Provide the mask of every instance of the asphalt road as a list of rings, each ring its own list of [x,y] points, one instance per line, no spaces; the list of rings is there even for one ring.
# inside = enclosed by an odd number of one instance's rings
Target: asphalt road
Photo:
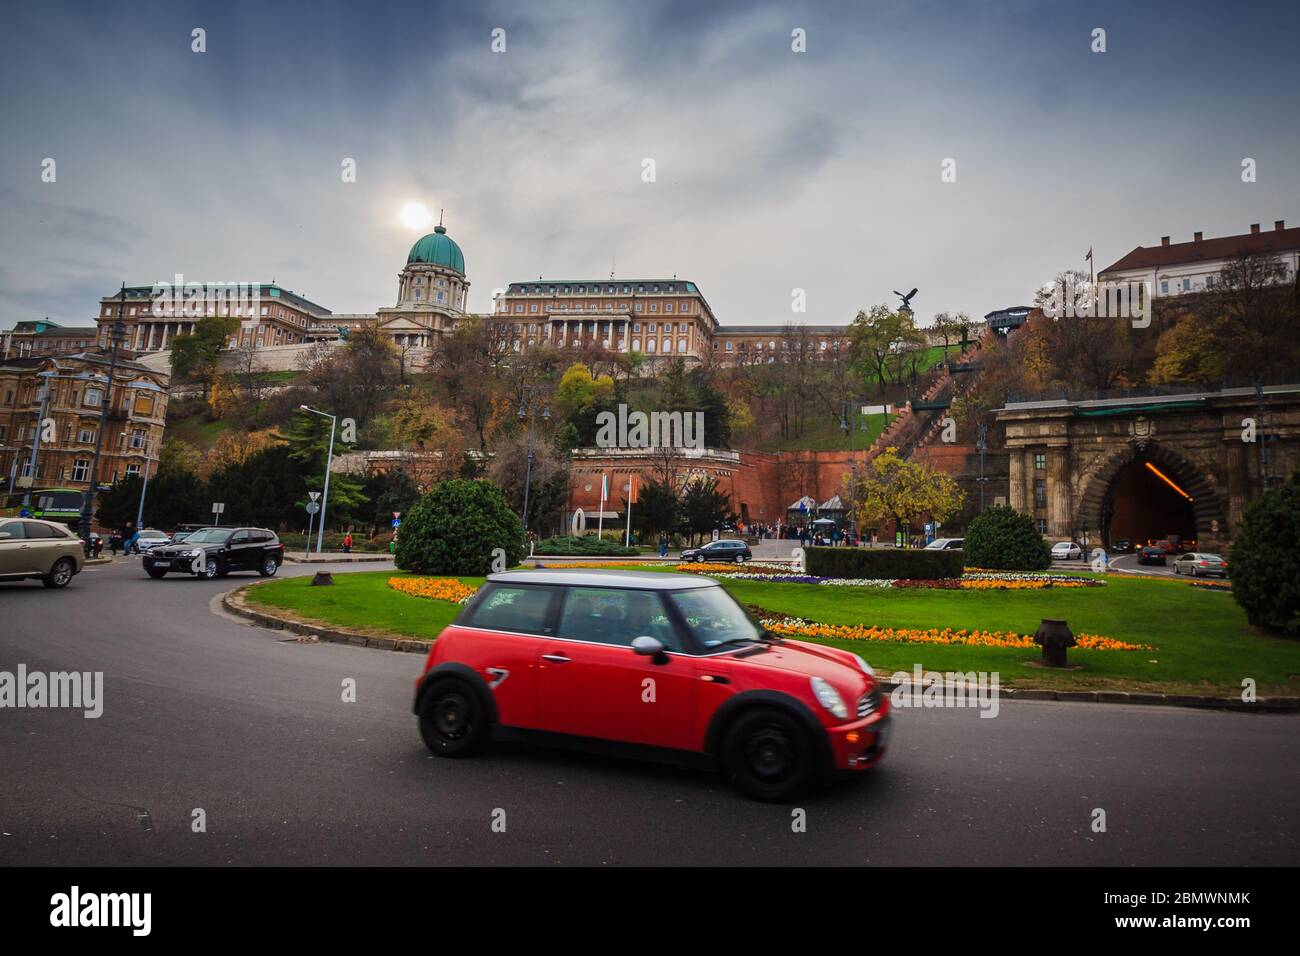
[[[1004,702],[996,719],[980,719],[974,710],[898,710],[891,754],[868,778],[803,800],[807,832],[793,832],[791,807],[750,803],[713,775],[657,765],[511,747],[465,762],[428,757],[408,708],[419,656],[338,645],[304,645],[212,612],[211,601],[236,580],[145,579],[137,560],[88,569],[61,593],[30,583],[0,585],[0,670],[103,670],[105,713],[96,720],[68,710],[0,709],[0,864],[751,864],[1293,864],[1300,860],[1296,794],[1300,787],[1300,717],[1128,706]],[[356,680],[357,702],[341,702],[344,678]],[[1092,832],[1095,808],[1106,813],[1106,832]],[[206,815],[206,833],[191,830],[196,808]],[[492,830],[497,810],[505,810],[505,833]],[[282,573],[312,573],[317,567],[286,567]]]

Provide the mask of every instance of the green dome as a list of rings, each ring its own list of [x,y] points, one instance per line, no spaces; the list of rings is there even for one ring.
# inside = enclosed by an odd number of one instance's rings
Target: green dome
[[[408,263],[427,263],[446,267],[455,270],[463,275],[465,272],[463,255],[457,243],[448,237],[444,226],[438,225],[432,234],[425,235],[413,245],[408,256]]]

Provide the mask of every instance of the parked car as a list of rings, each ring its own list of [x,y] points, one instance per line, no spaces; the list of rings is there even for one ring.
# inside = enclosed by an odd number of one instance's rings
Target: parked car
[[[1174,574],[1190,573],[1193,577],[1213,575],[1226,578],[1228,574],[1228,561],[1218,554],[1198,552],[1188,552],[1175,559],[1173,563]]]
[[[1053,560],[1075,560],[1083,558],[1082,548],[1076,543],[1068,541],[1062,541],[1053,545],[1051,549],[1051,556]]]
[[[1147,545],[1140,549],[1138,556],[1138,564],[1151,564],[1165,566],[1167,563],[1167,555],[1165,549],[1156,545]]]
[[[709,543],[699,548],[682,550],[681,561],[710,562],[732,562],[739,563],[753,559],[752,551],[744,541],[731,539],[721,539]]]
[[[209,527],[192,532],[181,544],[167,544],[155,547],[142,560],[145,571],[152,578],[161,578],[170,572],[182,572],[210,579],[238,571],[256,571],[264,577],[274,576],[284,559],[284,546],[275,533],[267,529],[242,527]]]
[[[925,549],[930,550],[962,550],[964,538],[937,538],[927,545]]]
[[[891,709],[869,666],[856,653],[778,637],[764,631],[725,589],[707,577],[646,572],[536,570],[495,573],[435,641],[415,690],[413,707],[424,742],[437,757],[463,757],[480,751],[492,740],[536,740],[633,753],[718,768],[744,793],[758,800],[784,801],[835,774],[860,772],[881,760],[887,745]],[[654,704],[646,703],[646,687],[654,687]]]
[[[57,522],[34,519],[0,519],[0,580],[15,580],[38,577],[48,588],[63,588],[83,569],[85,557],[82,541],[65,525]]]
[[[139,532],[137,540],[138,547],[142,554],[150,551],[157,546],[171,543],[171,538],[166,533],[156,529],[144,529]]]

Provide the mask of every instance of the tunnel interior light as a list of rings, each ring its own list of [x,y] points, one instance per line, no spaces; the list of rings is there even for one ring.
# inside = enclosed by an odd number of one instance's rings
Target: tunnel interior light
[[[1180,486],[1149,462],[1144,462],[1145,467],[1153,473],[1171,488],[1189,502],[1195,501],[1193,497],[1183,490]]]

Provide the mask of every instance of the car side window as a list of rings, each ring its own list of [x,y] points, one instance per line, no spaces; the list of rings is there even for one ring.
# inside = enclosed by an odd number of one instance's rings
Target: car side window
[[[477,601],[462,624],[469,627],[542,635],[546,633],[546,625],[555,591],[551,588],[488,584],[484,596]]]
[[[230,540],[230,545],[240,545],[249,543],[250,537],[248,531],[239,531],[234,534]]]
[[[51,527],[35,522],[23,522],[25,533],[25,537],[29,539],[51,539],[57,536]]]
[[[0,532],[7,532],[10,537],[4,540],[20,540],[26,537],[24,530],[23,522],[16,521],[0,524]]]
[[[629,646],[637,636],[650,636],[656,638],[669,650],[681,650],[678,637],[657,592],[609,588],[571,587],[566,596],[558,630],[559,637],[592,643]]]

